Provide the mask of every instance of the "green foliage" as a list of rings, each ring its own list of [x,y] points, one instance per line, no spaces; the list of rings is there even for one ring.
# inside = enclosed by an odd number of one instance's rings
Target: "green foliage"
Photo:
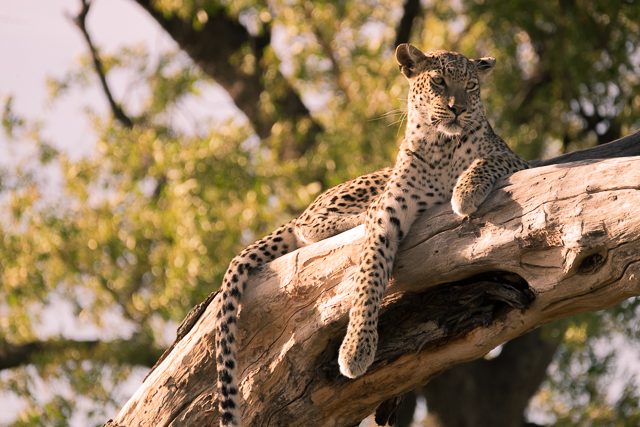
[[[95,154],[78,160],[43,139],[39,125],[16,114],[10,96],[4,102],[2,122],[8,144],[30,145],[36,156],[4,167],[0,176],[0,284],[0,343],[20,344],[43,338],[43,312],[60,309],[61,298],[71,312],[60,314],[95,326],[95,334],[104,339],[122,338],[157,346],[167,345],[166,331],[173,329],[190,308],[218,286],[229,259],[245,245],[303,209],[322,189],[391,163],[400,136],[407,86],[393,59],[395,31],[401,12],[398,1],[334,2],[271,2],[268,9],[258,1],[156,0],[165,15],[185,19],[197,28],[218,12],[232,15],[259,34],[268,27],[277,41],[257,60],[248,47],[237,55],[238,67],[249,67],[260,59],[266,71],[260,109],[281,118],[273,127],[268,145],[256,137],[249,123],[240,119],[216,123],[204,132],[187,132],[174,125],[183,101],[197,99],[204,84],[210,83],[182,52],[168,52],[155,59],[142,46],[131,46],[101,57],[108,71],[130,74],[136,99],[120,99],[137,124],[128,130],[110,118],[89,111],[97,139]],[[412,42],[423,48],[452,48],[471,56],[493,55],[499,59],[494,73],[483,86],[488,112],[500,134],[529,158],[595,143],[607,136],[619,136],[639,125],[640,8],[630,2],[499,2],[486,1],[427,2],[422,19],[417,20]],[[637,340],[638,310],[634,300],[607,314],[574,319],[566,332],[569,338],[539,399],[541,410],[562,425],[605,423],[616,425],[620,419],[638,420],[637,391],[629,382],[614,403],[604,395],[615,355],[595,350],[612,332]],[[145,357],[105,360],[105,346],[44,353],[32,361],[38,369],[16,368],[2,376],[3,387],[25,398],[26,408],[14,425],[62,425],[80,410],[77,395],[108,406],[88,417],[107,418],[118,404],[112,392]],[[306,133],[311,121],[288,122],[278,111],[277,99],[286,90],[276,71],[281,70],[301,95],[324,130],[307,156],[285,162],[278,158],[279,140]],[[89,59],[60,78],[48,81],[54,99],[96,83]],[[33,397],[38,394],[35,382],[44,381],[70,389],[44,402]],[[53,194],[46,193],[41,178],[51,172],[50,167],[62,174],[62,186]],[[74,338],[72,333],[57,332],[51,338]]]
[[[637,298],[632,298],[616,309],[596,314],[582,315],[565,322],[567,327],[563,344],[549,370],[548,376],[541,390],[533,401],[533,407],[540,411],[544,411],[556,426],[597,425],[624,426],[637,424],[640,420],[640,409],[637,404],[640,398],[638,387],[637,355],[640,350],[636,329],[629,335],[625,335],[626,325],[617,321],[619,311],[625,311],[627,316],[633,316],[635,320],[630,323],[637,323]]]

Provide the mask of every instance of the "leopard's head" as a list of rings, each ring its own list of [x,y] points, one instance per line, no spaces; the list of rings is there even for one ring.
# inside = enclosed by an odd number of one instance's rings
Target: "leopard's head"
[[[410,44],[400,44],[396,50],[396,59],[402,72],[410,82],[409,101],[409,113],[418,115],[421,121],[425,121],[435,127],[437,131],[449,135],[457,135],[485,119],[484,109],[480,99],[480,78],[489,73],[495,64],[495,58],[487,57],[476,59],[469,59],[458,53],[446,51],[430,51],[424,53]]]

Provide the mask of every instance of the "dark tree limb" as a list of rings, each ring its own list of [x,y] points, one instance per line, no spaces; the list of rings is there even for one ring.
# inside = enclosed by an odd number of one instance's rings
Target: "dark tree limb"
[[[578,161],[592,159],[599,159],[638,156],[640,155],[640,130],[636,130],[635,132],[627,136],[614,141],[591,148],[570,153],[565,154],[551,159],[543,160],[537,160],[529,163],[534,167],[545,166],[555,164],[563,164]]]
[[[588,112],[585,108],[581,99],[578,103],[578,114],[583,119],[587,126],[580,132],[580,136],[582,137],[592,131],[597,137],[598,144],[603,144],[614,139],[620,138],[621,134],[621,129],[619,121],[616,116],[603,116],[599,113],[597,108],[593,108],[593,112]],[[601,125],[607,126],[605,132],[599,132],[598,127]]]
[[[393,47],[397,46],[400,44],[409,42],[410,38],[416,18],[421,14],[422,10],[420,0],[405,0],[403,10],[403,14],[398,24],[396,31],[396,39]]]
[[[520,111],[525,109],[532,105],[534,98],[544,90],[546,86],[550,84],[553,80],[552,74],[546,67],[548,66],[542,61],[537,64],[536,69],[530,77],[522,82],[521,88],[518,93],[514,96],[514,102],[513,111]],[[521,124],[526,123],[528,115],[524,114],[522,115],[515,115],[514,120],[514,124]]]
[[[510,427],[528,424],[524,418],[525,411],[530,400],[535,394],[546,375],[546,371],[562,341],[562,333],[545,327],[532,331],[505,344],[499,356],[491,360],[479,359],[453,368],[444,372],[432,379],[424,386],[400,398],[397,396],[380,404],[376,410],[376,422],[380,413],[386,414],[391,410],[393,415],[380,417],[380,421],[394,417],[399,418],[394,426],[405,427],[411,425],[415,408],[416,396],[421,395],[426,398],[429,410],[428,425],[434,427],[489,425],[493,427]]]
[[[81,8],[77,15],[68,17],[81,32],[88,48],[92,59],[92,64],[100,82],[101,87],[106,97],[113,116],[117,121],[127,128],[133,128],[133,121],[124,111],[120,104],[116,101],[108,84],[106,77],[106,72],[103,64],[101,60],[97,49],[88,31],[86,24],[86,19],[91,7],[91,0],[80,0]]]
[[[135,334],[132,338],[112,341],[88,340],[76,340],[61,338],[56,338],[19,344],[13,344],[4,340],[0,340],[0,371],[30,364],[41,365],[67,358],[66,354],[73,354],[73,360],[84,359],[122,365],[129,365],[152,366],[164,350],[158,347],[149,340]]]
[[[546,375],[546,370],[561,342],[561,336],[553,337],[545,335],[545,328],[541,328],[507,343],[498,357],[491,360],[479,359],[444,372],[429,381],[424,388],[429,407],[429,414],[437,425],[448,426],[462,426],[489,425],[493,427],[511,427],[523,424],[523,415],[531,397],[535,394]]]
[[[320,125],[315,121],[297,93],[280,72],[276,71],[280,90],[272,91],[270,100],[275,108],[275,113],[263,107],[263,94],[266,90],[263,79],[266,72],[264,64],[260,59],[264,50],[270,43],[269,27],[265,28],[262,34],[254,36],[222,7],[218,7],[209,12],[207,21],[197,30],[190,19],[184,19],[174,14],[166,14],[156,8],[152,0],[136,0],[202,69],[228,92],[235,104],[247,117],[260,138],[265,139],[271,136],[273,125],[284,117],[294,128],[301,123],[308,123],[304,132],[298,136],[299,142],[292,138],[286,140],[280,150],[280,158],[285,159],[300,157],[314,145],[316,136],[322,130]],[[247,53],[242,50],[247,46],[256,59],[251,69],[239,66]]]

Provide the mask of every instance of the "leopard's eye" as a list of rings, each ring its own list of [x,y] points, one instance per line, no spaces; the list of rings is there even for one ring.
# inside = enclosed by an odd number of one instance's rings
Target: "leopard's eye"
[[[436,75],[432,77],[432,79],[433,83],[439,86],[444,86],[444,84],[445,82],[443,77],[439,75]]]
[[[475,90],[478,89],[478,82],[474,80],[471,80],[467,82],[466,86],[466,90],[470,92]]]

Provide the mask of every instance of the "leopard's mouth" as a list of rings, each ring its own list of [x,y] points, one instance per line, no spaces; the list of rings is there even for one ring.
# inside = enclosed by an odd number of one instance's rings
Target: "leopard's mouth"
[[[441,132],[449,136],[459,135],[463,129],[463,125],[459,120],[457,116],[451,119],[440,124],[439,129]]]

